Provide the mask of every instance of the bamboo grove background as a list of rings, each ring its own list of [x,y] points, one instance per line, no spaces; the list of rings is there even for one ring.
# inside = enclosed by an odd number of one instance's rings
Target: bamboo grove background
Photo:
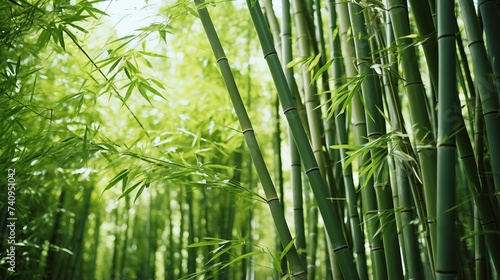
[[[100,1],[32,0],[0,1],[0,125],[1,213],[1,279],[479,279],[498,279],[500,270],[500,34],[500,2],[492,0],[366,1],[273,0],[259,1],[144,1],[141,12],[150,11],[148,24],[118,29],[107,13],[110,3]],[[16,169],[16,273],[7,271],[7,169]]]

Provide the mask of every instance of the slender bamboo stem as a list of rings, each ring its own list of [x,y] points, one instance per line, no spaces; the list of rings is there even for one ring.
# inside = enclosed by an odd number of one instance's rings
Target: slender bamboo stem
[[[456,203],[456,193],[455,164],[449,164],[456,161],[456,146],[454,132],[457,125],[457,100],[455,33],[454,22],[455,24],[454,5],[454,0],[442,0],[438,2],[438,38],[439,60],[439,81],[438,140],[437,150],[438,156],[438,178],[437,201],[437,242],[436,275],[436,280],[447,279],[456,279],[457,275],[457,266],[455,257],[457,253],[455,241],[457,240],[455,235],[456,231],[455,227],[456,211],[454,208]]]
[[[223,49],[207,9],[200,6],[204,2],[200,0],[195,0],[195,4],[199,7],[198,12],[204,29],[206,33],[222,74],[225,84],[229,93],[245,137],[245,140],[250,151],[254,165],[261,181],[271,213],[283,247],[287,247],[292,242],[292,238],[275,188],[270,176],[258,144],[249,118],[239,92]],[[297,250],[293,244],[291,248],[286,254],[292,273],[299,279],[305,279],[305,272],[301,265]]]
[[[487,138],[487,144],[490,155],[490,159],[495,188],[496,192],[500,192],[500,144],[500,130],[497,128],[500,127],[499,98],[493,78],[493,72],[489,63],[484,44],[482,33],[480,32],[479,25],[475,11],[474,5],[472,0],[459,0],[461,13],[464,23],[472,59],[477,86],[483,107],[483,116],[485,123],[485,130]],[[498,200],[500,204],[500,196]]]
[[[371,65],[370,46],[368,40],[368,35],[361,7],[355,3],[349,3],[349,9],[356,54],[356,64],[363,78],[361,86],[365,108],[365,118],[367,121],[367,134],[370,141],[374,141],[385,134],[385,125],[383,117],[380,113],[383,109],[382,98],[377,90],[378,84],[375,78],[375,73]],[[386,177],[387,171],[387,165],[381,165],[381,167],[377,168],[374,175],[375,192],[378,206],[374,205],[378,210],[380,214],[381,230],[384,246],[388,275],[388,279],[402,279],[403,274],[395,221],[392,199],[392,192]],[[376,157],[380,150],[371,150],[372,159]],[[367,186],[364,188],[369,188],[372,186]]]
[[[347,152],[344,148],[339,151],[342,167],[343,180],[346,194],[346,204],[353,241],[353,248],[355,255],[355,260],[358,273],[361,279],[368,279],[368,270],[366,262],[366,255],[364,245],[363,227],[358,212],[358,195],[355,188],[352,171],[352,166],[345,164],[347,157]],[[340,36],[335,36],[335,38],[331,38],[331,48],[333,63],[333,77],[334,82],[333,89],[338,89],[346,79],[342,79],[345,71],[343,68],[340,41]],[[346,112],[341,112],[340,106],[335,109],[335,126],[337,143],[341,145],[348,145],[348,138],[346,124]],[[336,22],[337,20],[336,5],[335,1],[331,0],[327,2],[329,11],[330,34],[333,35],[338,26]]]
[[[407,3],[402,0],[389,0],[387,5],[389,10],[396,42],[400,57],[399,58],[401,65],[403,74],[405,89],[408,99],[412,125],[417,143],[417,151],[421,169],[424,191],[424,196],[427,213],[427,221],[430,231],[431,249],[435,255],[436,239],[435,217],[436,215],[436,198],[435,194],[436,188],[436,162],[437,162],[434,137],[432,132],[433,130],[426,107],[426,96],[420,74],[415,48],[411,46],[411,40],[407,36],[411,34],[409,23]]]
[[[296,238],[296,246],[299,251],[299,255],[303,267],[307,268],[305,230],[302,183],[302,174],[300,158],[295,141],[294,141],[290,131],[288,128],[290,149],[291,167],[291,182],[293,193],[294,222]],[[293,76],[293,68],[285,66],[292,61],[291,21],[290,10],[290,4],[289,0],[282,0],[281,38],[282,54],[282,67],[286,77],[288,85],[292,93],[295,92],[294,96],[298,96],[297,87]],[[295,100],[296,104],[302,102]]]
[[[437,119],[436,115],[437,105],[437,96],[436,96],[438,84],[438,54],[435,25],[433,21],[431,9],[427,1],[422,1],[410,0],[409,3],[410,3],[415,20],[416,26],[419,33],[420,37],[424,38],[422,45],[428,68],[431,82],[432,90],[430,90],[429,105],[429,110],[432,122],[434,127],[437,127]]]
[[[252,0],[247,0],[247,4],[263,50],[264,57],[266,60],[280,97],[283,110],[298,148],[301,159],[315,197],[320,212],[322,216],[327,234],[330,241],[337,256],[338,261],[343,274],[346,279],[359,279],[353,260],[353,258],[342,231],[338,213],[328,198],[327,191],[327,186],[321,174],[312,149],[307,138],[307,135],[300,121],[292,96],[272,42],[271,37],[267,28],[258,2],[252,3]]]
[[[387,279],[387,271],[385,259],[384,245],[380,236],[376,234],[379,229],[379,222],[376,214],[377,210],[376,199],[373,187],[373,182],[365,182],[366,175],[359,178],[359,187],[360,185],[362,211],[370,249],[371,260],[373,264],[373,273],[377,279]],[[353,42],[348,36],[348,32],[350,28],[350,19],[347,2],[337,2],[336,6],[336,10],[338,14],[339,27],[339,31],[345,68],[346,68],[346,76],[352,78],[358,76],[353,59],[356,57]],[[353,94],[351,102],[351,123],[353,127],[354,141],[355,145],[360,146],[367,143],[367,135],[366,122],[364,110],[360,95],[357,89],[351,88],[348,90],[357,90]],[[362,172],[362,168],[370,163],[367,155],[366,157],[359,157],[358,164],[361,168],[358,172]]]
[[[491,64],[494,75],[494,79],[496,86],[499,101],[500,99],[500,38],[498,35],[498,31],[497,27],[500,26],[500,12],[494,0],[479,0],[478,7],[481,13],[481,19],[482,19],[489,59]]]

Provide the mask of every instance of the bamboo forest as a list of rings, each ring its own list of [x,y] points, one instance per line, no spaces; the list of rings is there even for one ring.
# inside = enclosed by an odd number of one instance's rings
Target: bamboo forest
[[[0,0],[0,279],[124,279],[215,279],[219,280],[284,279],[336,280],[457,279],[500,279],[500,0],[29,0]]]

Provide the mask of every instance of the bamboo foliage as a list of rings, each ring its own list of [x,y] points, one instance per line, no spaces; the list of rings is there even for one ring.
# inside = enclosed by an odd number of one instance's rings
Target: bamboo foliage
[[[0,192],[1,279],[266,279],[497,279],[500,270],[499,147],[499,37],[495,29],[499,24],[498,0],[401,1],[247,0],[246,7],[234,1],[170,0],[159,3],[135,3],[134,15],[145,15],[133,31],[114,26],[115,1],[13,1],[0,2],[0,165],[7,174],[0,180],[11,192]],[[7,225],[13,208],[16,214],[15,244],[10,244],[12,232]],[[16,250],[16,272],[6,270],[12,245]],[[15,207],[10,175],[16,169]]]

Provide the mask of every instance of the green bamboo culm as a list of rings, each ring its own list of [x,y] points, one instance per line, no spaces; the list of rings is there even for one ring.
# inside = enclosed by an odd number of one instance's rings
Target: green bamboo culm
[[[366,262],[366,255],[364,245],[363,225],[360,221],[360,217],[358,212],[357,195],[352,172],[352,166],[344,164],[348,156],[346,149],[340,149],[339,154],[342,167],[342,174],[345,187],[346,199],[346,204],[353,242],[353,250],[355,254],[355,262],[360,279],[368,279],[368,270]],[[332,65],[333,85],[334,90],[340,88],[345,81],[344,75],[346,73],[342,63],[342,58],[340,42],[340,36],[330,37],[331,49],[331,54],[333,61]],[[335,123],[335,132],[338,144],[343,145],[348,145],[348,138],[346,124],[347,113],[341,110],[341,106],[337,106],[334,113]],[[334,0],[327,1],[329,16],[329,23],[330,35],[334,36],[336,29],[341,27],[337,23],[337,19],[336,4]]]
[[[323,218],[325,228],[329,239],[339,262],[340,268],[345,279],[359,279],[350,249],[341,230],[341,226],[338,214],[327,196],[327,186],[321,174],[306,133],[300,119],[293,99],[275,49],[267,26],[258,1],[247,0],[247,4],[263,50],[264,57],[266,60],[279,95],[283,110],[295,141],[308,179],[314,194],[320,212]]]
[[[368,35],[362,9],[358,4],[352,2],[348,4],[356,54],[356,65],[363,78],[361,86],[361,90],[365,106],[365,118],[367,122],[367,134],[369,141],[373,141],[385,134],[385,125],[383,117],[380,113],[383,109],[382,98],[377,90],[379,85],[375,78],[374,70],[370,67],[371,63],[371,59],[368,39]],[[386,217],[380,217],[381,227],[381,231],[384,247],[387,269],[387,273],[388,279],[403,279],[403,274],[395,221],[395,217],[393,211],[392,192],[385,175],[388,173],[387,165],[383,165],[374,172],[374,186],[369,185],[364,188],[374,188],[376,199],[375,208],[378,206],[379,213],[386,213]],[[376,158],[379,151],[371,151],[372,158]]]
[[[500,11],[496,5],[495,0],[480,0],[478,6],[481,13],[481,19],[482,19],[488,53],[494,75],[494,80],[496,85],[498,97],[500,100],[500,36],[498,36],[498,26],[500,26]]]
[[[496,192],[500,192],[500,144],[500,129],[499,99],[496,87],[493,78],[493,71],[489,62],[483,39],[483,35],[480,29],[478,20],[475,11],[473,0],[459,0],[459,4],[461,13],[464,23],[475,75],[477,88],[481,99],[481,103],[483,107],[483,116],[485,124],[485,130],[487,142],[487,147],[489,152],[493,179]],[[496,199],[500,202],[500,196]]]
[[[197,7],[199,16],[206,34],[215,56],[236,113],[243,131],[243,134],[259,177],[261,181],[272,216],[281,242],[284,248],[293,242],[279,199],[257,142],[252,125],[242,100],[227,59],[207,9],[206,8],[203,1],[198,0],[194,0]],[[290,270],[296,279],[306,279],[306,275],[299,258],[298,253],[294,245],[292,245],[290,250],[285,254],[290,266]]]
[[[412,44],[412,40],[408,37],[411,33],[409,22],[407,1],[399,0],[388,0],[386,8],[389,10],[393,29],[396,40],[402,72],[404,80],[405,91],[408,98],[411,123],[415,136],[417,144],[417,151],[421,169],[425,202],[427,213],[427,221],[430,232],[432,258],[435,257],[436,239],[435,217],[436,215],[436,189],[437,177],[436,170],[437,156],[435,148],[435,141],[433,133],[433,129],[426,106],[426,94],[421,77],[415,48]],[[433,266],[433,260],[429,263]]]
[[[387,269],[384,246],[381,236],[377,234],[380,227],[379,219],[377,215],[377,202],[372,179],[368,180],[366,173],[359,177],[359,191],[361,194],[361,208],[364,227],[366,231],[370,250],[370,255],[372,264],[371,268],[375,279],[387,279]],[[350,39],[351,28],[350,15],[347,2],[336,2],[336,11],[338,15],[338,21],[342,55],[344,62],[346,76],[359,78],[358,71],[353,60],[356,57],[354,41]],[[350,101],[351,115],[351,122],[354,138],[354,145],[359,146],[365,145],[368,141],[367,138],[367,127],[365,115],[365,109],[361,97],[361,93],[356,84],[348,89],[354,92]],[[362,168],[369,165],[369,155],[358,157],[359,173],[363,173]]]
[[[438,158],[437,193],[437,254],[435,270],[436,280],[456,279],[457,275],[456,257],[456,242],[455,229],[456,212],[454,208],[456,204],[456,181],[455,177],[456,147],[454,131],[457,126],[457,105],[456,65],[454,0],[440,0],[437,7],[439,67],[438,100],[438,133],[437,154]]]
[[[293,192],[294,225],[295,227],[296,241],[295,243],[299,251],[306,251],[305,229],[303,200],[302,179],[300,157],[294,140],[289,129],[288,128],[289,135],[290,155],[291,161],[290,176],[290,180]],[[287,0],[282,0],[282,6],[281,29],[282,65],[289,87],[292,92],[297,92],[297,87],[293,76],[293,68],[289,68],[285,65],[292,61],[291,21],[290,8],[290,2]],[[303,267],[307,267],[306,253],[299,254],[299,256]]]

